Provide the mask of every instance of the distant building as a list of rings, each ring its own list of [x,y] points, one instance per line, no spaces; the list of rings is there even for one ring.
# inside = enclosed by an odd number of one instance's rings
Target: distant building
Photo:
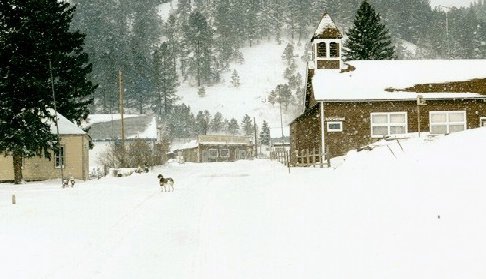
[[[94,142],[113,141],[119,140],[121,137],[121,122],[119,114],[110,115],[100,114],[93,114],[88,117],[87,127],[88,125],[90,127],[88,132]],[[158,140],[157,119],[155,115],[129,115],[124,118],[124,122],[125,140],[130,141],[136,139],[141,139],[150,142],[155,142]]]
[[[62,164],[65,177],[73,176],[75,179],[84,180],[88,179],[89,167],[89,146],[90,138],[86,132],[60,114],[58,114],[58,118],[61,150],[57,153],[51,152],[51,160],[42,156],[38,157],[26,158],[23,161],[23,170],[22,168],[23,179],[27,181],[34,181],[52,179],[61,177],[61,166]],[[5,182],[9,182],[14,181],[14,177],[13,160],[12,156],[6,156],[0,155],[0,181]],[[51,124],[51,132],[56,134],[56,129],[55,124]]]
[[[272,152],[285,152],[290,150],[290,139],[289,137],[285,137],[283,138],[273,138],[271,139],[270,150]]]
[[[217,135],[200,135],[197,139],[192,141],[173,145],[171,149],[172,153],[180,159],[186,162],[231,162],[243,159],[249,159],[254,157],[254,146],[251,140],[251,137],[243,136]]]
[[[297,163],[297,153],[314,150],[324,153],[330,158],[344,154],[350,150],[359,148],[386,137],[408,137],[412,133],[420,132],[433,135],[446,134],[484,126],[486,121],[486,60],[387,60],[351,61],[343,62],[341,57],[342,35],[327,13],[322,19],[312,39],[313,58],[308,68],[304,112],[291,123],[291,162]]]

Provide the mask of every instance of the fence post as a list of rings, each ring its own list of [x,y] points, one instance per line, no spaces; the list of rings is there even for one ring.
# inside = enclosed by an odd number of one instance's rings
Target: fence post
[[[324,157],[322,152],[322,148],[320,145],[319,150],[319,155],[318,153],[319,158],[318,156],[319,160],[320,168],[323,168],[323,161]]]
[[[326,149],[325,156],[327,163],[329,169],[331,166],[331,164],[329,156],[329,146],[326,146]]]
[[[315,146],[312,150],[312,166],[315,168],[316,159],[315,156],[316,155],[315,150]]]
[[[310,149],[306,149],[306,166],[309,166],[310,163],[309,150]]]

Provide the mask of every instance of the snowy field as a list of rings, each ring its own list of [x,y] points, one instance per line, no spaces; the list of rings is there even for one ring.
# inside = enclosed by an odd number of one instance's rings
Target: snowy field
[[[380,143],[371,151],[351,152],[331,169],[307,168],[286,168],[278,163],[265,160],[241,161],[235,163],[171,164],[156,168],[149,173],[120,178],[110,177],[79,183],[72,189],[61,189],[56,181],[30,183],[20,186],[0,184],[0,269],[2,278],[277,278],[442,278],[486,278],[486,217],[486,174],[484,168],[486,128],[482,128],[433,139],[416,138],[408,141]],[[160,172],[175,179],[176,192],[167,193],[159,192],[156,176]],[[11,205],[11,194],[16,194],[17,204]]]

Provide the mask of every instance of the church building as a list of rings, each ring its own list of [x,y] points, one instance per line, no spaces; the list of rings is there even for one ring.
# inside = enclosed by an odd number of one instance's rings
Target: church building
[[[486,60],[378,60],[344,61],[342,55],[342,34],[329,15],[325,13],[312,39],[312,61],[308,64],[304,112],[290,124],[291,138],[291,164],[298,165],[298,155],[306,150],[319,150],[326,159],[346,154],[349,150],[362,148],[376,141],[383,139],[441,135],[462,131],[486,125]]]

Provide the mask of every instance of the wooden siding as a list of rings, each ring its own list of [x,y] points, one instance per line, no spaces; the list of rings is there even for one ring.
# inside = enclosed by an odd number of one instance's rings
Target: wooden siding
[[[193,148],[176,151],[176,155],[179,155],[179,152],[181,152],[185,162],[199,162],[198,152],[198,148],[196,147]]]
[[[314,148],[318,149],[321,145],[321,133],[320,110],[320,106],[316,105],[311,109],[308,110],[302,115],[291,123],[290,128],[290,144],[291,156],[290,160],[292,164],[296,163],[295,150],[315,149]]]
[[[343,126],[343,132],[329,132],[325,131],[325,142],[331,158],[337,156],[344,155],[350,150],[360,148],[378,140],[371,137],[371,131],[370,114],[376,112],[407,112],[408,130],[409,133],[418,132],[418,118],[416,101],[385,101],[381,102],[325,102],[324,109],[325,118],[332,119],[345,118],[342,122]],[[481,99],[457,99],[455,100],[427,100],[427,105],[421,106],[420,111],[421,117],[420,126],[422,132],[429,132],[429,111],[466,111],[467,129],[476,128],[480,126],[480,117],[486,117],[486,102]],[[321,140],[320,127],[320,115],[318,110],[314,109],[313,113],[308,113],[301,116],[294,121],[291,125],[291,151],[310,149],[317,147]]]
[[[317,68],[320,69],[340,69],[340,60],[317,60]]]
[[[232,162],[240,159],[237,153],[241,150],[245,150],[247,156],[243,159],[248,159],[253,157],[253,146],[246,144],[233,144],[229,145],[221,144],[201,144],[197,147],[180,150],[175,150],[175,155],[182,154],[185,162]],[[203,156],[203,152],[209,152],[210,149],[214,149],[218,150],[218,158],[207,158],[207,159]],[[219,154],[221,149],[229,149],[229,157],[220,157]]]
[[[312,41],[315,39],[342,39],[343,36],[339,30],[340,29],[335,28],[327,28],[320,34],[314,35],[311,40]]]
[[[233,162],[239,159],[237,152],[241,150],[245,150],[246,154],[245,159],[249,159],[249,158],[253,157],[253,146],[245,144],[233,144],[229,145],[219,144],[200,144],[198,149],[199,155],[199,162],[228,162]],[[214,149],[218,150],[218,158],[210,158],[206,161],[203,155],[203,152],[209,152],[210,149]],[[229,149],[229,157],[220,157],[220,150],[224,149]]]
[[[65,163],[64,174],[66,177],[73,176],[75,179],[84,180],[88,179],[89,167],[89,139],[87,135],[65,135],[61,137],[61,145],[63,145],[65,149]],[[34,157],[24,159],[23,168],[22,172],[24,180],[29,181],[44,180],[57,178],[61,178],[61,169],[55,167],[55,158],[53,152],[51,152],[51,160],[44,157]],[[11,156],[6,156],[0,155],[0,181],[14,181],[14,176],[13,165]]]

